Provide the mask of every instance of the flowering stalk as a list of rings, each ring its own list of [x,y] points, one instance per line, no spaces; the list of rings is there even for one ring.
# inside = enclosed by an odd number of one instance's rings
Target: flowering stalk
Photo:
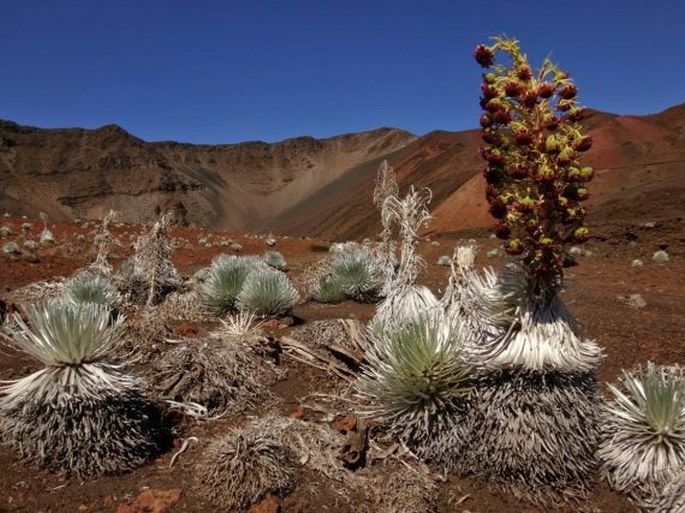
[[[487,183],[486,197],[490,205],[490,212],[497,221],[495,234],[504,241],[504,248],[511,256],[520,256],[534,277],[534,295],[539,296],[556,293],[563,275],[563,267],[571,264],[564,251],[568,243],[578,244],[590,239],[590,232],[584,224],[585,210],[581,203],[588,198],[587,184],[593,176],[593,169],[579,164],[580,155],[592,146],[592,137],[584,134],[579,123],[584,110],[576,104],[577,88],[568,75],[548,59],[544,60],[540,70],[534,73],[516,40],[497,36],[491,46],[478,45],[474,53],[477,62],[489,71],[483,74],[480,103],[483,110],[480,120],[483,143],[481,154],[488,164],[483,172]],[[504,52],[509,58],[509,64],[495,64],[496,52]]]

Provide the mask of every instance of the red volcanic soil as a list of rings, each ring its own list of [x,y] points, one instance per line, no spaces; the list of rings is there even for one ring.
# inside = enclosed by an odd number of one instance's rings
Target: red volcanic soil
[[[603,236],[583,246],[590,253],[579,257],[579,266],[569,270],[563,298],[583,325],[584,334],[606,348],[606,360],[599,370],[600,381],[614,381],[623,369],[647,362],[685,364],[685,333],[685,220],[674,216],[670,220],[644,224],[651,219],[633,218],[630,223],[611,219],[594,228]],[[128,474],[85,481],[51,474],[18,460],[7,445],[0,448],[0,512],[41,512],[45,513],[159,511],[202,513],[216,510],[192,495],[193,474],[204,447],[228,428],[247,422],[249,417],[240,415],[202,423],[183,421],[176,432],[177,446],[184,437],[195,436],[200,440],[186,451],[171,469],[169,465],[174,449],[147,465]],[[0,300],[18,288],[40,280],[70,275],[93,259],[93,224],[69,222],[50,225],[57,242],[52,246],[38,246],[35,262],[0,255]],[[466,480],[451,476],[438,484],[439,512],[460,512],[499,513],[503,511],[540,513],[545,511]],[[214,255],[230,250],[217,244],[225,238],[242,244],[242,254],[261,254],[268,249],[265,238],[195,229],[174,229],[173,235],[182,243],[172,259],[181,272],[188,275],[209,264]],[[303,406],[304,397],[312,392],[334,393],[342,384],[335,375],[284,356],[280,365],[286,376],[274,386],[276,413],[286,415]],[[362,495],[349,497],[346,502],[333,492],[334,484],[315,474],[303,474],[294,492],[260,511],[310,512],[329,511],[352,513],[366,507],[373,511],[373,504],[360,504]],[[456,241],[474,237],[479,244],[478,266],[500,266],[503,257],[488,258],[486,253],[499,245],[483,229],[436,235],[420,244],[419,252],[427,263],[418,281],[440,294],[447,282],[448,268],[436,264],[440,255],[451,255]],[[304,277],[307,266],[323,257],[327,242],[305,238],[278,238],[276,246],[288,262],[289,276],[296,282]],[[337,305],[306,303],[296,306],[295,315],[304,324],[318,319],[353,318],[368,320],[373,314],[373,305],[348,302]],[[599,482],[589,500],[557,510],[563,513],[578,512],[627,513],[636,509]],[[180,490],[180,498],[168,510],[136,509],[125,506],[145,490]],[[0,353],[0,379],[16,379],[38,368],[36,363],[6,346]],[[123,245],[113,251],[113,264],[117,266],[132,252],[129,244],[144,228],[136,225],[119,225],[112,230]],[[191,334],[211,327],[172,323],[177,334]],[[666,248],[672,259],[664,264],[654,263],[651,256],[660,246]],[[639,293],[647,303],[641,308],[630,306],[622,298]],[[0,219],[0,225],[8,223],[15,234],[20,232],[21,218]],[[32,219],[33,227],[25,236],[36,240],[42,223]],[[292,328],[275,325],[272,334],[276,338],[289,334]],[[383,473],[386,467],[376,463],[367,471]],[[267,407],[247,412],[251,415],[264,415]],[[640,258],[645,265],[635,268],[630,263]],[[212,247],[197,242],[205,237]],[[87,240],[78,242],[78,234],[84,234]],[[0,238],[2,244],[17,237]],[[314,413],[304,409],[306,419]]]

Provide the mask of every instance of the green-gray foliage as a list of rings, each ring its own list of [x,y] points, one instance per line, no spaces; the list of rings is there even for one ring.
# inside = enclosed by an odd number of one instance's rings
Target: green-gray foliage
[[[335,254],[331,263],[331,276],[346,296],[358,301],[375,301],[383,284],[384,275],[373,253],[365,246],[356,245],[347,247]]]
[[[280,270],[284,270],[287,266],[286,260],[280,252],[275,250],[267,250],[262,257],[262,260],[268,265],[273,268]]]
[[[648,361],[647,367],[624,373],[621,382],[623,387],[609,385],[614,398],[604,409],[602,427],[602,441],[599,452],[607,478],[614,488],[639,499],[646,493],[668,480],[677,470],[685,465],[685,370],[678,366],[659,366]]]
[[[28,323],[15,313],[12,322],[2,330],[16,346],[41,362],[45,367],[23,378],[4,383],[0,388],[0,435],[20,456],[52,471],[75,474],[82,477],[121,472],[139,466],[158,454],[161,440],[166,436],[154,406],[146,399],[136,378],[123,372],[122,366],[106,361],[105,354],[122,334],[124,317],[112,321],[108,307],[91,303],[81,303],[59,300],[41,305],[23,307]]]
[[[67,284],[65,298],[71,301],[82,303],[90,303],[107,306],[110,310],[118,307],[121,301],[121,297],[116,288],[109,280],[101,276],[82,273],[71,279]]]
[[[257,317],[274,317],[286,315],[299,300],[299,294],[285,274],[267,267],[256,268],[246,276],[243,286],[236,299],[236,304],[239,309],[254,313]]]
[[[331,304],[332,303],[337,303],[343,301],[346,297],[345,293],[342,289],[340,283],[331,275],[327,275],[321,279],[312,293],[312,299],[318,302]]]
[[[464,442],[457,418],[464,409],[470,389],[470,370],[464,365],[460,352],[460,340],[461,327],[438,314],[423,315],[399,329],[384,331],[380,325],[375,325],[372,344],[367,350],[366,356],[368,364],[363,370],[357,385],[358,389],[368,400],[369,404],[366,414],[381,422],[401,440],[423,457],[441,459]]]
[[[210,266],[208,278],[202,286],[201,293],[207,308],[219,315],[233,312],[237,310],[236,302],[238,295],[242,289],[245,279],[250,272],[265,264],[255,257],[246,257],[223,254],[215,258]]]

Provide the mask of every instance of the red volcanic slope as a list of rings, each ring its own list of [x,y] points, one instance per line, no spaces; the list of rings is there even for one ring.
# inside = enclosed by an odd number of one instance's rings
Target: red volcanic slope
[[[376,171],[385,158],[395,169],[402,192],[412,186],[432,189],[431,207],[434,218],[428,230],[436,233],[488,227],[492,224],[484,198],[484,185],[479,173],[484,165],[479,155],[480,138],[477,130],[452,133],[439,130],[420,137],[395,129],[382,129],[318,140],[306,136],[271,144],[256,142],[216,146],[145,142],[112,125],[96,130],[68,129],[46,130],[0,121],[0,211],[31,215],[45,210],[53,219],[82,218],[99,219],[110,207],[119,211],[121,221],[150,222],[163,210],[173,209],[181,222],[234,231],[268,232],[342,240],[373,236],[379,232],[379,216],[371,201]],[[596,177],[590,184],[590,225],[625,218],[648,221],[684,216],[685,186],[682,176],[685,163],[685,104],[648,116],[622,116],[592,111],[584,122],[595,142],[584,161],[595,168]]]

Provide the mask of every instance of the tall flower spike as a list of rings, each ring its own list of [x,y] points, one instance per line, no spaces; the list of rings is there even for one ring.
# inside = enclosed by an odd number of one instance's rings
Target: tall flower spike
[[[537,287],[539,293],[546,289],[554,293],[566,261],[565,244],[582,242],[591,236],[584,222],[584,209],[574,210],[574,215],[569,215],[569,201],[577,203],[590,197],[585,184],[592,176],[591,170],[580,173],[579,157],[592,146],[592,137],[584,134],[578,122],[582,109],[576,105],[577,88],[568,75],[547,58],[538,71],[533,72],[516,40],[499,36],[491,46],[479,45],[475,50],[476,61],[492,69],[483,79],[481,102],[484,111],[480,119],[484,144],[481,154],[488,167],[485,177],[494,192],[487,195],[491,213],[498,220],[496,229],[508,254],[521,257],[539,283]],[[495,63],[501,53],[508,61],[503,64]]]

